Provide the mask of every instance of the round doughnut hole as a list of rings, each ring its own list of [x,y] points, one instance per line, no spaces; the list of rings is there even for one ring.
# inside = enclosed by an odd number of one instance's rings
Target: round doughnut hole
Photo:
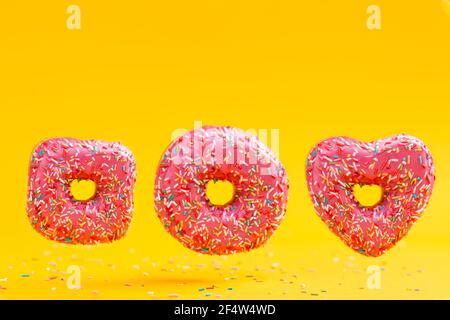
[[[361,206],[366,207],[373,207],[377,205],[381,202],[383,195],[383,189],[379,185],[371,184],[357,184],[353,186],[353,193],[356,199]]]
[[[70,187],[70,191],[73,198],[78,201],[87,201],[91,199],[95,196],[96,190],[96,185],[94,181],[87,179],[76,179],[71,182]]]
[[[227,180],[209,180],[206,186],[206,195],[209,201],[213,205],[222,207],[226,206],[231,203],[234,199],[235,195],[235,188],[233,184]]]

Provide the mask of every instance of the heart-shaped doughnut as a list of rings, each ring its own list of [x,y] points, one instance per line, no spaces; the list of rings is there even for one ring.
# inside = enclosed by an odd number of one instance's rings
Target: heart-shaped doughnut
[[[423,212],[431,195],[435,179],[435,170],[431,153],[422,141],[412,136],[403,134],[367,143],[344,137],[335,137],[322,141],[311,150],[307,160],[306,175],[309,192],[316,212],[332,231],[354,250],[366,256],[379,256],[392,247],[404,236]],[[356,199],[351,188],[356,184],[381,186],[383,192],[381,200],[375,205],[371,207],[362,206]]]

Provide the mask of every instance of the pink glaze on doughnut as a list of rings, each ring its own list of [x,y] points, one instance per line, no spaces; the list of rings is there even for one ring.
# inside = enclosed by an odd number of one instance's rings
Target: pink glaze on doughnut
[[[430,152],[422,141],[414,137],[403,134],[369,143],[365,143],[344,137],[336,137],[322,141],[313,148],[307,159],[306,174],[309,191],[316,211],[329,228],[350,247],[361,254],[369,256],[379,256],[392,247],[405,235],[424,210],[431,195],[435,179],[435,170]],[[379,185],[383,190],[382,200],[374,207],[362,207],[354,197],[352,187],[356,184]]]
[[[265,243],[278,227],[284,216],[287,201],[288,183],[285,169],[270,149],[256,137],[236,128],[211,126],[193,130],[171,143],[163,155],[158,168],[155,181],[155,207],[166,230],[187,247],[198,252],[208,254],[230,254],[254,249]],[[224,206],[214,206],[207,198],[205,189],[207,182],[214,179],[231,181],[235,188],[235,196],[231,203]]]
[[[46,140],[36,146],[33,152],[30,164],[27,208],[28,216],[33,227],[46,238],[60,242],[75,244],[91,244],[109,242],[116,240],[124,236],[131,222],[133,207],[133,190],[136,177],[134,157],[128,149],[119,143],[113,143],[96,140],[83,140],[60,138]],[[96,192],[93,198],[87,201],[78,201],[73,198],[70,191],[70,183],[77,179],[88,179],[96,183]]]

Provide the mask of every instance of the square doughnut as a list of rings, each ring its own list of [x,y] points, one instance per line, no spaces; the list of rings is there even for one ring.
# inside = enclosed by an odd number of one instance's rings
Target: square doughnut
[[[118,142],[106,142],[98,140],[82,140],[66,138],[54,138],[42,142],[36,146],[32,154],[29,169],[27,209],[29,219],[34,229],[47,238],[55,241],[74,244],[92,244],[109,242],[119,239],[125,235],[132,219],[133,205],[133,191],[136,178],[136,166],[134,157],[130,150]],[[86,201],[75,200],[70,191],[71,181],[78,180],[92,180],[96,185],[95,195]]]

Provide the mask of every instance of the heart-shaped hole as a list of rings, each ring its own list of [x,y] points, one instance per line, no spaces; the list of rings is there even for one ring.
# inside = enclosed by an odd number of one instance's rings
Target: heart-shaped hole
[[[218,206],[225,206],[229,204],[234,200],[235,194],[235,187],[230,181],[226,180],[209,180],[206,186],[206,195],[211,204]]]
[[[371,184],[372,185],[366,184],[357,184],[353,186],[353,193],[356,199],[361,206],[366,207],[373,207],[377,205],[381,202],[383,195],[383,189],[379,185]]]

